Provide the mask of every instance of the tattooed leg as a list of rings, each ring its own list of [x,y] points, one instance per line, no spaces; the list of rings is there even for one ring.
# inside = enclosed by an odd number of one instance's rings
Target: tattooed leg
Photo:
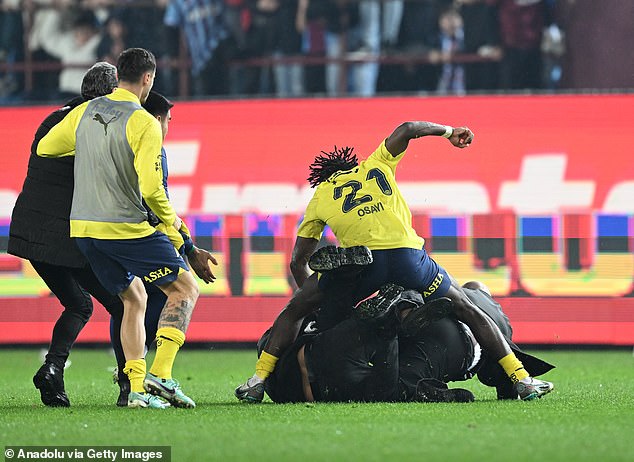
[[[158,329],[169,327],[177,329],[185,333],[188,327],[194,307],[199,295],[199,289],[192,275],[188,272],[182,272],[175,282],[159,287],[165,292],[168,297],[161,314],[158,324]]]
[[[184,300],[176,301],[168,299],[160,315],[158,326],[159,329],[165,327],[172,327],[186,333],[194,307],[194,303],[190,300]]]
[[[188,327],[194,307],[198,297],[198,286],[189,272],[182,272],[176,281],[160,287],[167,294],[167,301],[160,316],[156,333],[157,349],[154,361],[145,380],[144,384],[147,390],[154,394],[158,394],[168,400],[173,406],[190,408],[195,406],[194,401],[183,393],[177,382],[172,380],[172,368],[178,351],[185,341],[185,333]]]

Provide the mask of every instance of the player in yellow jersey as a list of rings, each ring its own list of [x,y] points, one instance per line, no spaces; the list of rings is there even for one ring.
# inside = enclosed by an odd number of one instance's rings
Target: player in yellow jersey
[[[179,231],[161,222],[147,205],[143,202],[147,213],[149,223],[157,229],[168,236],[174,247],[187,262],[194,273],[206,283],[213,283],[215,278],[209,264],[217,265],[215,258],[207,251],[195,246],[190,236],[183,230]],[[163,324],[163,311],[167,298],[166,294],[158,287],[150,283],[143,283],[148,296],[145,317],[146,343],[148,351],[155,340],[157,331]],[[120,390],[116,405],[127,407],[130,390],[130,382],[127,375],[123,372],[125,368],[125,356],[121,348],[121,341],[115,318],[111,317],[111,337],[117,363],[117,372],[114,378]],[[174,104],[162,95],[152,89],[142,107],[160,122],[163,140],[165,140],[172,117],[170,112]],[[164,188],[169,198],[168,181],[168,166],[166,150],[161,148],[161,162]],[[144,384],[146,388],[155,387],[161,394],[163,380],[153,375],[150,369]]]
[[[427,303],[444,296],[453,300],[453,314],[470,328],[479,344],[500,363],[522,399],[533,399],[551,391],[552,384],[532,378],[511,350],[496,324],[471,302],[457,282],[425,252],[423,239],[417,235],[411,224],[411,213],[395,182],[395,171],[411,140],[426,136],[444,136],[454,147],[467,148],[473,140],[474,134],[466,127],[452,127],[424,121],[417,121],[400,124],[365,161],[359,163],[351,148],[339,149],[316,158],[310,169],[309,183],[316,188],[298,231],[291,264],[291,269],[299,289],[274,323],[270,337],[256,365],[256,374],[234,392],[239,399],[252,402],[262,401],[264,390],[263,382],[275,367],[276,361],[297,336],[301,320],[320,305],[329,293],[331,299],[325,305],[346,310],[389,283],[419,291]],[[308,269],[308,259],[315,250],[326,224],[330,227],[344,249],[340,252],[318,254],[312,269],[325,271],[320,279]],[[342,285],[336,272],[327,271],[342,265],[360,262],[363,248],[370,248],[371,256],[354,282]],[[387,293],[377,298],[389,306],[391,297],[399,295]]]
[[[159,122],[141,107],[153,85],[156,69],[155,56],[150,52],[139,47],[123,50],[116,63],[120,86],[111,94],[77,106],[39,142],[37,154],[43,157],[59,157],[75,155],[74,174],[75,181],[70,218],[70,233],[87,259],[102,285],[113,294],[118,294],[125,306],[121,329],[121,341],[126,360],[125,371],[132,385],[127,406],[163,408],[169,405],[153,395],[159,394],[175,406],[193,408],[196,403],[185,395],[171,373],[176,354],[185,341],[185,334],[199,293],[199,289],[185,262],[177,252],[167,236],[150,226],[142,197],[163,224],[190,235],[170,203],[164,187],[161,163],[162,134]],[[157,285],[168,297],[162,312],[162,321],[157,332],[157,352],[150,371],[146,371],[144,319],[147,297],[143,282]]]

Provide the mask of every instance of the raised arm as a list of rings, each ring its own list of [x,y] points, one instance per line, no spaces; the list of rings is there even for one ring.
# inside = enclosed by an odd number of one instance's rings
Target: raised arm
[[[464,148],[469,146],[473,139],[474,135],[472,131],[466,127],[454,127],[423,121],[413,121],[400,124],[385,141],[386,148],[394,157],[405,151],[410,140],[426,136],[442,136],[446,138],[455,146],[459,148]]]

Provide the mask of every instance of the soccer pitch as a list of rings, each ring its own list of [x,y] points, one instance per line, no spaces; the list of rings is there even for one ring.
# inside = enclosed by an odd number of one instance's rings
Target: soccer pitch
[[[248,350],[185,350],[179,353],[174,375],[180,379],[184,390],[197,401],[197,409],[137,410],[115,408],[118,388],[112,384],[109,370],[115,363],[109,351],[77,348],[71,355],[72,365],[65,373],[66,388],[72,403],[72,408],[45,408],[30,380],[41,363],[38,350],[0,350],[0,387],[3,392],[0,407],[0,440],[3,446],[29,445],[102,446],[171,446],[172,461],[415,461],[566,461],[634,461],[634,448],[631,439],[634,434],[634,358],[630,350],[571,351],[536,351],[539,356],[558,367],[543,377],[555,383],[555,390],[543,399],[530,402],[497,402],[494,389],[485,387],[475,380],[461,384],[475,393],[477,401],[469,404],[412,403],[276,405],[267,400],[261,405],[240,404],[233,396],[233,388],[252,373],[256,352]]]

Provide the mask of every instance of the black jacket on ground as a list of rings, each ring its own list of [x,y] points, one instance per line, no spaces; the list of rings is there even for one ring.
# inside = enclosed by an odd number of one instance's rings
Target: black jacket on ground
[[[309,376],[315,373],[317,380],[310,380],[314,391],[323,396],[315,396],[317,401],[410,401],[415,399],[417,384],[421,379],[434,379],[441,382],[460,381],[472,378],[476,373],[483,384],[496,388],[499,399],[517,399],[518,395],[502,367],[484,351],[475,371],[468,373],[468,368],[474,358],[473,345],[464,330],[454,318],[447,317],[433,322],[415,338],[398,338],[398,348],[390,350],[389,334],[383,338],[373,329],[362,329],[364,324],[344,321],[329,329],[317,334],[301,334],[295,342],[279,359],[274,371],[265,381],[265,390],[274,402],[301,402],[305,400],[297,357],[298,350],[306,344],[305,358]],[[522,351],[512,341],[512,329],[509,319],[495,300],[482,290],[464,289],[467,296],[497,324],[509,345],[531,376],[538,376],[551,370],[555,366]],[[270,335],[270,328],[258,342],[258,357],[264,348]],[[414,291],[404,291],[402,297],[409,300],[423,299]],[[377,369],[374,374],[368,370],[368,352],[375,357],[371,369]],[[300,331],[304,332],[309,317],[304,322]],[[395,329],[392,339],[396,342],[397,334]],[[377,361],[380,357],[387,358],[387,361]],[[366,393],[371,389],[377,393]],[[396,376],[389,373],[396,370]],[[366,330],[368,335],[361,334]],[[393,367],[398,362],[398,368]]]
[[[89,265],[70,236],[70,225],[69,218],[74,186],[74,160],[72,156],[54,159],[39,157],[36,152],[39,141],[75,107],[85,101],[80,96],[70,101],[63,107],[50,114],[42,123],[36,133],[31,148],[27,174],[22,191],[19,195],[13,210],[9,232],[8,253],[25,259],[73,268],[80,268]]]
[[[480,290],[468,289],[464,289],[468,297],[494,321],[500,329],[511,349],[522,363],[529,374],[534,377],[544,374],[554,368],[555,366],[520,350],[518,346],[513,343],[512,338],[512,328],[509,320],[499,304],[484,292]],[[516,399],[518,396],[511,382],[503,369],[495,359],[483,352],[483,356],[478,367],[477,372],[478,379],[484,384],[488,386],[496,387],[497,391],[498,399]]]

